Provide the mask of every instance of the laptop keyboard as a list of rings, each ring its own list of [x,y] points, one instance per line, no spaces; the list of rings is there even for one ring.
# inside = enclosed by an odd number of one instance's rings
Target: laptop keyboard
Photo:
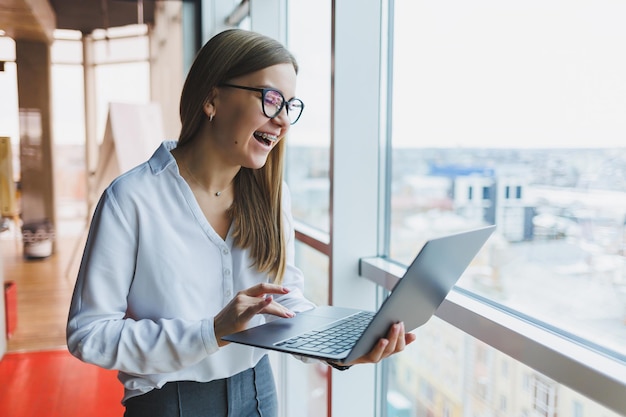
[[[302,350],[324,354],[338,354],[352,348],[374,316],[373,312],[362,311],[334,323],[330,328],[319,331],[311,331],[276,344],[276,346],[291,348],[296,348]]]

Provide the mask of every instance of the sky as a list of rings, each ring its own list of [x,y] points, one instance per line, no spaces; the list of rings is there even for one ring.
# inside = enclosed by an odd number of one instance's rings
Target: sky
[[[625,146],[626,140],[626,2],[615,0],[530,0],[518,1],[488,0],[457,0],[427,1],[397,0],[396,5],[395,63],[394,140],[405,145],[420,142],[439,146],[534,147]]]
[[[600,147],[623,147],[626,142],[626,42],[626,2],[618,0],[532,0],[517,1],[493,0],[396,0],[395,4],[393,132],[393,146],[424,147]],[[306,116],[293,128],[301,139],[294,144],[328,146],[330,74],[330,10],[314,2],[293,1],[290,6],[294,21],[290,36],[301,66],[297,93],[306,103]],[[55,142],[60,143],[81,143],[85,126],[75,117],[82,112],[82,76],[80,68],[64,65],[53,69],[55,121]],[[106,100],[147,100],[149,93],[145,69],[136,64],[120,70],[110,67],[100,68],[98,88],[99,96],[98,131],[102,132],[106,120]],[[15,79],[15,64],[9,62],[0,77],[0,135],[17,136],[17,92],[10,79]],[[12,54],[6,38],[0,38],[0,59]]]

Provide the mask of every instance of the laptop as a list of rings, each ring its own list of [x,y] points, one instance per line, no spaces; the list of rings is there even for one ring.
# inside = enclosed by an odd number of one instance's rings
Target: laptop
[[[385,337],[392,324],[402,321],[408,333],[424,324],[430,319],[495,229],[495,224],[480,228],[432,239],[426,242],[377,312],[373,312],[335,306],[322,306],[297,314],[292,318],[282,318],[221,338],[226,341],[309,357],[341,363],[348,363],[369,352],[381,337]]]

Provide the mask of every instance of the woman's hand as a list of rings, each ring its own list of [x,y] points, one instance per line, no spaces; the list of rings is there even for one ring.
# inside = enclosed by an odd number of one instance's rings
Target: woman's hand
[[[261,283],[242,291],[238,292],[228,305],[215,316],[214,321],[214,329],[216,338],[219,346],[224,346],[230,342],[221,340],[222,337],[245,329],[248,322],[257,314],[271,314],[279,317],[288,318],[293,317],[294,313],[280,304],[274,301],[271,294],[278,294],[282,295],[288,293],[288,289],[279,285],[265,283]]]
[[[347,366],[351,366],[356,364],[377,363],[386,358],[394,354],[402,351],[408,345],[416,340],[416,335],[411,333],[406,333],[403,322],[393,324],[390,328],[386,338],[380,338],[370,352],[355,360],[350,363],[340,365]]]

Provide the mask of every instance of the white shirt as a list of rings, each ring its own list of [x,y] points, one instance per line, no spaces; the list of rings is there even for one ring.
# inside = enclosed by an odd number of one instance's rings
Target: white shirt
[[[69,314],[67,330],[68,349],[79,359],[109,369],[120,370],[119,377],[125,387],[124,400],[162,386],[169,381],[183,380],[204,382],[231,376],[255,365],[266,352],[260,349],[231,344],[219,349],[214,331],[213,318],[239,291],[269,280],[268,275],[250,267],[252,261],[248,250],[234,246],[231,230],[224,241],[213,229],[202,212],[189,186],[180,175],[176,162],[170,152],[176,145],[176,141],[167,141],[160,146],[149,160],[117,178],[103,193],[94,214],[79,271]],[[288,188],[284,185],[282,209],[287,238],[287,265],[283,284],[290,292],[274,299],[295,312],[306,310],[314,305],[303,297],[303,274],[294,265],[294,232]],[[249,326],[262,324],[268,317],[256,315]]]

